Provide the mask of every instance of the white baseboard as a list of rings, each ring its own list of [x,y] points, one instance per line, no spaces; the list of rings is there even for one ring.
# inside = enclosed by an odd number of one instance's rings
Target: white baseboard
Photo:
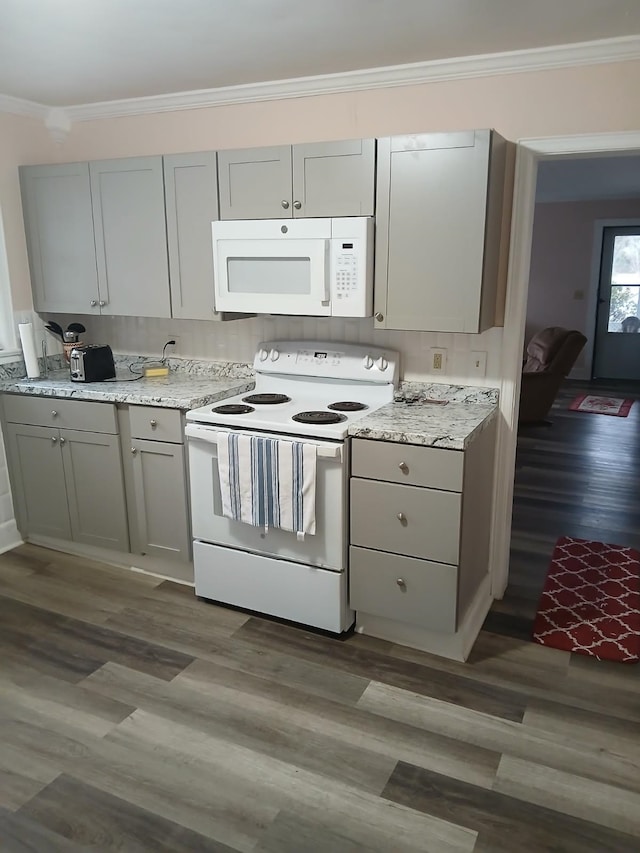
[[[0,554],[4,553],[24,543],[23,540],[18,530],[15,520],[11,520],[0,525]]]

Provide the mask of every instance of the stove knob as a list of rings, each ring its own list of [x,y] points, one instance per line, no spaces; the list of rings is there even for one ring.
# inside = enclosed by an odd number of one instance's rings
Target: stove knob
[[[374,363],[374,362],[373,358],[369,355],[368,355],[364,358],[363,363],[363,365],[365,369],[369,370],[373,367]]]
[[[280,355],[279,351],[276,349],[272,349],[270,354],[270,358],[272,362],[274,362],[278,360]]]
[[[382,356],[377,359],[377,365],[380,371],[384,371],[387,369],[388,365],[388,360],[383,356]]]
[[[261,348],[258,355],[260,361],[262,362],[266,361],[269,355],[269,353],[267,349]]]

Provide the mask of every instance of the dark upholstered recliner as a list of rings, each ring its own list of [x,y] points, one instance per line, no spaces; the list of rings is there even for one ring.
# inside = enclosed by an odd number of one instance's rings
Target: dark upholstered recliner
[[[527,348],[527,358],[523,366],[519,419],[521,423],[543,421],[552,405],[562,382],[570,371],[587,340],[583,334],[576,330],[569,330],[559,327],[549,327],[534,335]]]

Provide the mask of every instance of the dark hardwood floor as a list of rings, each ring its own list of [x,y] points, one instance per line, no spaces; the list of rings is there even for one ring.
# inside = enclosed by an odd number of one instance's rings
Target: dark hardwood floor
[[[525,639],[529,637],[555,543],[560,536],[568,536],[640,548],[640,383],[605,381],[580,382],[566,380],[548,417],[548,425],[524,425],[519,428],[513,512],[509,586],[503,601],[496,603],[485,627]],[[626,418],[569,411],[569,405],[576,396],[584,393],[637,400]]]
[[[280,853],[638,853],[640,839],[640,667],[604,663],[530,643],[530,625],[556,537],[566,534],[640,545],[637,443],[640,403],[626,419],[568,413],[565,408],[577,388],[567,386],[552,414],[553,426],[522,430],[519,449],[511,584],[504,601],[496,603],[466,665],[356,634],[343,641],[199,601],[188,587],[26,545],[0,557],[0,850],[7,853],[73,851],[248,851]]]

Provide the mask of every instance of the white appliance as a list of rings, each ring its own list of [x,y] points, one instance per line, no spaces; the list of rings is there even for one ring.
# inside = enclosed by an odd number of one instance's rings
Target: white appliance
[[[272,342],[260,344],[255,356],[256,389],[188,412],[186,431],[189,459],[196,595],[341,634],[353,624],[355,614],[348,607],[348,545],[349,425],[392,400],[398,373],[398,353],[370,346],[312,342]],[[316,447],[316,533],[302,537],[275,527],[267,530],[227,518],[222,513],[222,499],[218,477],[217,456],[218,433],[230,431],[313,443]]]
[[[282,314],[293,315],[349,317],[371,317],[373,297],[373,217],[349,217],[312,219],[217,221],[212,223],[215,309],[221,312]]]

